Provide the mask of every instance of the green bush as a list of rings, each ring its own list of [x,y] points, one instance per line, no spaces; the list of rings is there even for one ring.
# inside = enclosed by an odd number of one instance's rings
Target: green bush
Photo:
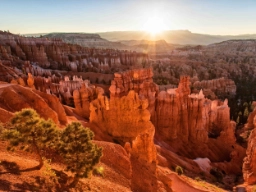
[[[66,169],[71,172],[76,174],[73,180],[69,187],[75,187],[79,181],[80,178],[88,178],[90,174],[93,170],[96,164],[98,164],[100,159],[102,155],[102,149],[92,142],[94,135],[92,131],[88,128],[84,128],[79,122],[73,122],[68,125],[63,131],[61,135],[58,150],[63,158],[67,166]]]
[[[93,170],[93,175],[99,176],[103,177],[104,175],[104,167],[102,166],[98,167],[95,167]]]
[[[210,170],[210,174],[214,176],[217,180],[218,182],[222,182],[223,176],[222,172],[217,168],[213,168]]]
[[[198,177],[193,178],[197,181],[201,181],[201,179],[202,178]]]
[[[182,175],[183,173],[183,168],[180,166],[176,166],[175,171],[178,175]]]

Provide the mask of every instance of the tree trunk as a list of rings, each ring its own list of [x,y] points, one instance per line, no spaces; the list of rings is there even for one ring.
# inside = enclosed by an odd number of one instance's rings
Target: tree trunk
[[[40,151],[36,143],[34,137],[33,139],[33,143],[35,147],[37,155],[38,155],[39,161],[39,165],[35,167],[38,169],[39,170],[43,167],[44,163],[42,157],[40,153]]]
[[[79,181],[79,177],[77,176],[75,176],[73,181],[70,183],[69,187],[72,188],[76,187],[76,186]]]

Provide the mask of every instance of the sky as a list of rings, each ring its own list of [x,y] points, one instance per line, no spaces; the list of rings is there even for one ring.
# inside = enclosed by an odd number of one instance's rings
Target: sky
[[[132,31],[153,29],[159,28],[162,30],[188,30],[195,33],[222,35],[256,34],[256,0],[0,0],[0,30],[8,30],[13,33],[20,34],[58,32],[84,32],[91,33],[96,32],[119,31]]]

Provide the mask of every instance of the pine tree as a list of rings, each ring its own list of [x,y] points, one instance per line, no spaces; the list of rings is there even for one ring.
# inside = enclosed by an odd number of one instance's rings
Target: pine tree
[[[13,150],[17,147],[20,147],[20,149],[30,151],[34,151],[37,153],[39,160],[39,164],[36,168],[41,169],[44,163],[42,157],[42,150],[46,148],[54,148],[55,145],[58,138],[58,132],[55,123],[51,120],[45,120],[39,116],[35,110],[31,109],[23,109],[22,111],[16,112],[14,116],[11,120],[9,126],[3,131],[2,136],[5,139],[9,141],[9,145],[6,149]]]
[[[243,117],[244,116],[246,119],[249,115],[249,111],[247,106],[244,111]]]
[[[240,122],[240,118],[238,114],[236,121],[236,122],[238,126]]]
[[[65,162],[67,166],[67,170],[75,174],[73,182],[70,185],[70,187],[74,187],[78,183],[80,178],[88,178],[95,165],[100,162],[99,161],[102,154],[102,149],[92,142],[94,135],[92,131],[88,128],[84,128],[79,122],[73,122],[68,125],[62,133],[60,139],[59,147],[59,151]]]

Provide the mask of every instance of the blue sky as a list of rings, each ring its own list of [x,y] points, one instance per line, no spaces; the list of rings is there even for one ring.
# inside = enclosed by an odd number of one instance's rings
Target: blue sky
[[[13,33],[34,33],[57,32],[94,32],[117,31],[126,31],[143,30],[143,27],[150,17],[155,16],[161,19],[165,26],[165,29],[172,30],[187,29],[193,32],[198,33],[226,35],[246,34],[256,33],[256,0],[0,0],[0,30],[8,30]]]

